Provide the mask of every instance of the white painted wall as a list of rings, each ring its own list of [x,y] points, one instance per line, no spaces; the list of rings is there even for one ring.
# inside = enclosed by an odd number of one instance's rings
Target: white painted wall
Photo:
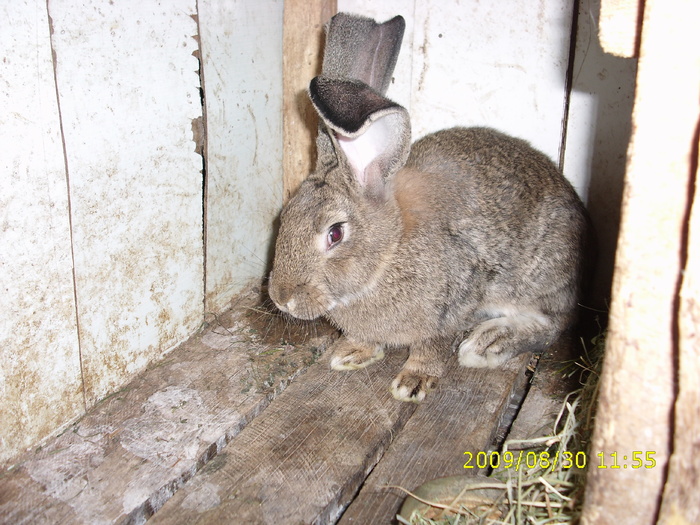
[[[620,206],[636,74],[636,60],[617,58],[603,53],[598,43],[597,26],[601,0],[580,0],[573,81],[568,122],[565,129],[566,78],[572,30],[574,0],[383,0],[338,0],[338,10],[364,14],[382,21],[401,13],[407,21],[403,44],[388,96],[405,106],[411,114],[414,139],[449,126],[489,126],[527,140],[558,163],[564,146],[564,173],[587,203],[598,237],[598,270],[592,294],[594,307],[604,307],[609,292],[619,219]]]
[[[39,1],[0,3],[0,145],[0,293],[0,464],[22,449],[84,411],[72,272],[71,245],[66,177],[46,8]]]
[[[263,276],[275,217],[282,202],[281,76],[282,0],[246,1],[189,0],[104,2],[100,0],[23,0],[0,5],[0,136],[3,146],[0,150],[0,286],[0,464],[64,426],[197,330],[206,309],[221,310],[244,285]],[[197,38],[201,45],[208,131],[208,194],[205,200],[201,156],[196,153],[192,127],[202,116]],[[206,207],[206,286],[205,281],[205,201]]]
[[[201,158],[193,149],[191,123],[202,111],[199,93],[198,62],[192,54],[196,49],[195,0],[180,0],[158,6],[155,2],[119,2],[56,0],[49,3],[59,99],[70,197],[80,342],[85,396],[89,406],[119,387],[128,378],[191,334],[201,322],[203,258]]]
[[[586,201],[596,230],[598,251],[597,273],[592,292],[593,306],[607,310],[620,217],[620,211],[627,157],[626,152],[631,133],[631,118],[634,100],[637,59],[616,57],[603,52],[598,41],[598,23],[600,8],[600,0],[580,0],[577,40],[570,104],[569,125],[567,130],[564,172],[573,175],[579,182],[577,189]]]
[[[380,3],[363,0],[338,0],[338,9],[369,14],[383,20],[401,13],[408,23],[393,85],[387,94],[409,109],[412,118],[413,134],[416,139],[430,132],[453,126],[489,126],[526,139],[558,162],[565,98],[565,79],[570,41],[573,3],[559,0],[543,0],[539,2],[524,0],[475,1],[471,0],[431,1],[415,0],[411,1],[395,0]]]

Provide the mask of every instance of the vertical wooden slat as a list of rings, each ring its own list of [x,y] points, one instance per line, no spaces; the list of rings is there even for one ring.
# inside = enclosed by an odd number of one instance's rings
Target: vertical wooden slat
[[[317,118],[306,93],[310,80],[320,73],[323,51],[323,27],[337,11],[337,0],[286,0],[284,7],[283,66],[283,88],[284,192],[285,201],[295,192],[299,185],[313,168],[315,161],[315,140],[317,128]]]
[[[228,306],[232,297],[251,282],[259,282],[267,270],[274,221],[281,207],[283,195],[282,180],[282,34],[283,0],[262,0],[254,2],[247,0],[225,1],[199,0],[198,5],[207,136],[206,157],[207,192],[206,197],[206,311],[218,312]]]
[[[0,237],[0,395],[0,465],[79,415],[84,410],[72,275],[69,216],[65,170],[50,43],[49,23],[44,0],[0,4],[0,47],[4,55],[0,62]]]
[[[601,4],[599,39],[604,50],[619,57],[633,57],[638,55],[641,18],[644,4],[643,0],[603,0]]]
[[[700,16],[700,5],[694,0],[647,0],[645,7],[633,121],[634,131],[629,150],[619,246],[616,255],[609,328],[599,402],[582,524],[656,523],[672,444],[673,406],[677,380],[678,322],[678,294],[685,262],[687,223],[696,165],[700,83],[700,35],[695,27]],[[697,445],[677,460],[684,462],[696,461],[697,446]],[[640,469],[632,468],[635,450],[645,466]],[[596,468],[600,463],[597,453],[603,453],[608,468]],[[619,468],[611,468],[613,452],[617,455]],[[678,482],[697,485],[696,476]],[[682,435],[692,429],[676,427]]]
[[[191,123],[202,115],[197,61],[193,54],[196,48],[195,0],[179,0],[159,5],[151,2],[106,3],[99,0],[80,2],[59,0],[48,2],[53,31],[52,39],[70,185],[77,298],[85,392],[89,405],[110,393],[194,331],[201,324],[203,295],[202,192],[202,159],[195,151]]]
[[[696,172],[692,213],[689,219],[687,255],[679,298],[678,334],[679,338],[678,381],[678,394],[674,408],[674,426],[673,453],[670,460],[668,477],[665,485],[659,523],[663,524],[692,523],[700,523],[700,457],[698,450],[700,439],[700,189]],[[689,159],[698,167],[698,152],[700,148],[700,143],[695,148],[695,158]]]

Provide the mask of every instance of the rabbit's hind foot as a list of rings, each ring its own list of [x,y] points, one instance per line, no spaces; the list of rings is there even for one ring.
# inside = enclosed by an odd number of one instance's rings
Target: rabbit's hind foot
[[[558,331],[553,320],[541,313],[530,310],[510,311],[505,315],[489,319],[477,325],[459,346],[459,362],[463,367],[478,368],[496,368],[518,354],[528,351],[538,351],[543,349],[556,338]]]
[[[332,355],[330,361],[330,367],[335,370],[355,370],[364,368],[384,358],[383,346],[379,345],[368,345],[351,341],[342,335],[330,348]]]

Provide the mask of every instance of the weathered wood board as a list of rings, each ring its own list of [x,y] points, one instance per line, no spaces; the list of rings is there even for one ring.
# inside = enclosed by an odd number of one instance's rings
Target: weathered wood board
[[[0,465],[6,464],[15,455],[81,414],[84,409],[72,272],[67,184],[46,9],[46,1],[0,3],[0,20],[4,21],[0,36],[3,58],[0,62],[0,192],[0,350]]]
[[[405,352],[391,354],[379,365],[351,373],[328,371],[327,358],[323,359],[278,397],[272,405],[231,443],[214,462],[174,496],[153,519],[153,523],[224,523],[233,520],[250,523],[334,523],[346,506],[353,501],[339,523],[389,523],[405,495],[394,489],[384,490],[382,485],[397,484],[412,488],[434,477],[464,472],[464,452],[486,450],[510,397],[512,385],[528,359],[525,355],[500,370],[466,370],[456,366],[424,403],[418,406],[396,402],[390,397],[387,387],[405,358]],[[358,497],[353,496],[362,487]]]
[[[683,288],[693,240],[689,235],[689,220],[698,201],[693,201],[698,163],[698,116],[700,112],[700,34],[697,30],[700,4],[692,0],[647,0],[644,5],[639,64],[633,116],[633,135],[629,146],[619,243],[615,258],[613,293],[592,449],[607,455],[614,453],[629,465],[635,451],[653,452],[655,465],[641,473],[633,468],[595,468],[588,471],[582,524],[616,524],[630,521],[642,525],[661,523],[693,523],[698,515],[698,475],[692,469],[677,471],[678,462],[697,466],[698,435],[692,435],[693,427],[682,427],[684,419],[683,407],[688,401],[686,373],[698,378],[697,361],[686,361],[686,345],[694,343],[686,329],[687,290]],[[681,498],[677,488],[696,494],[694,500]],[[673,466],[668,464],[672,454],[678,454]],[[697,389],[690,399],[697,402]],[[692,367],[679,372],[679,367]],[[699,414],[695,405],[693,416]]]
[[[511,398],[511,391],[519,376],[525,377],[525,366],[529,360],[529,355],[523,355],[508,362],[503,368],[495,370],[465,369],[459,366],[454,355],[449,374],[418,408],[366,481],[358,495],[342,516],[339,524],[391,523],[406,495],[399,487],[412,491],[425,482],[444,476],[478,474],[477,453],[488,451],[501,416],[506,409]]]
[[[192,54],[197,48],[194,0],[179,0],[158,5],[151,2],[105,2],[98,0],[79,2],[59,0],[48,3],[50,26],[70,194],[75,277],[84,391],[88,406],[117,389],[147,365],[190,336],[201,322],[203,300],[202,159],[195,151],[191,123],[202,116],[197,60]]]
[[[225,449],[215,461],[182,489],[154,516],[153,523],[319,523],[333,523],[347,504],[415,408],[413,404],[400,403],[393,399],[388,387],[406,358],[405,351],[392,353],[376,365],[355,372],[336,372],[329,369],[328,354],[307,371],[301,379],[293,384]]]
[[[297,188],[315,166],[316,156],[315,142],[318,119],[307,94],[308,85],[312,78],[320,73],[323,53],[324,32],[323,27],[337,11],[337,0],[285,0],[284,5],[283,65],[283,85],[284,197],[285,201],[296,192]]]
[[[100,403],[83,418],[60,436],[39,449],[23,457],[20,463],[0,477],[0,522],[17,524],[92,523],[142,523],[266,407],[277,394],[314,361],[333,332],[326,326],[299,324],[291,326],[254,307],[257,303],[246,297],[235,311],[211,320],[210,326],[118,392]]]

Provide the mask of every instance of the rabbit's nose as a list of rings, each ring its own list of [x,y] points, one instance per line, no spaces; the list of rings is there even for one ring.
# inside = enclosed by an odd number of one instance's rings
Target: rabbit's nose
[[[290,313],[295,306],[295,300],[292,296],[292,287],[276,284],[273,277],[271,276],[269,291],[269,295],[272,300],[279,309],[286,313]]]

